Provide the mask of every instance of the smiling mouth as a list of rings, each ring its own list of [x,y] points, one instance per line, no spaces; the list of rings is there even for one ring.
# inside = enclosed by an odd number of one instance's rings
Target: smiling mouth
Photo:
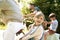
[[[39,23],[40,23],[40,21],[36,21]]]

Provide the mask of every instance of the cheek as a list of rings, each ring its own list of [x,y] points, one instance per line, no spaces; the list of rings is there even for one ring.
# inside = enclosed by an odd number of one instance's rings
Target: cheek
[[[39,21],[43,22],[45,20],[42,19]]]
[[[43,20],[40,21],[43,22]]]
[[[52,18],[49,19],[52,20]]]
[[[36,17],[34,20],[35,21],[37,21]]]

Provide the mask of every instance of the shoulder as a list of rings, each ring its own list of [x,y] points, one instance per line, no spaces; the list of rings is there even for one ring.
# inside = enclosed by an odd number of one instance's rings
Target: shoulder
[[[39,28],[40,30],[44,30],[42,25],[40,25]]]
[[[58,24],[58,21],[56,20],[52,22],[55,24]]]
[[[37,31],[38,32],[42,34],[43,34],[44,30],[42,25],[40,25]]]
[[[35,7],[35,10],[39,11],[40,9],[37,7]]]

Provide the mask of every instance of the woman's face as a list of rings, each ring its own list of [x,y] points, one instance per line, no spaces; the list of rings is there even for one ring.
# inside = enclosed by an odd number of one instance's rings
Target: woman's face
[[[43,23],[44,19],[43,16],[38,17],[40,18],[35,17],[34,19],[35,23],[39,25]]]

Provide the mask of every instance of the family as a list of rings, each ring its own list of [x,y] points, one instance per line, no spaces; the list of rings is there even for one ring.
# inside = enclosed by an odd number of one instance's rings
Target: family
[[[50,26],[47,31],[44,31],[43,25],[44,21],[45,18],[43,13],[41,12],[37,12],[34,16],[33,18],[34,22],[34,23],[29,26],[30,28],[29,27],[29,32],[27,34],[23,34],[25,35],[18,39],[21,40],[47,40],[47,38],[50,34],[52,36],[53,35],[58,36],[56,35],[55,34],[58,24],[58,22],[56,18],[56,15],[53,13],[50,14],[49,17],[51,21],[52,22],[47,22],[45,23],[50,24]],[[16,34],[19,30],[24,29],[25,25],[23,25],[23,23],[15,21],[11,22],[10,22],[7,24],[8,28],[5,32],[3,36],[4,36],[4,40],[15,40],[15,38]],[[55,37],[55,40],[59,40],[59,38],[57,39],[58,38],[53,36],[52,40],[54,40]]]
[[[58,22],[56,18],[56,14],[54,13],[49,14],[49,16],[48,16],[51,21],[49,22],[45,20],[45,16],[41,10],[37,7],[35,7],[35,5],[30,3],[30,9],[32,13],[24,16],[24,18],[27,16],[33,16],[34,23],[30,25],[29,26],[29,31],[17,40],[60,40],[59,39],[59,37],[57,37],[56,32],[56,30],[58,26]],[[6,25],[7,23],[7,28],[4,33],[3,36],[3,40],[16,40],[18,39],[15,39],[16,33],[21,30],[25,28],[27,26],[23,24],[23,17],[20,21],[16,19],[3,17],[2,20],[3,20]],[[50,27],[49,25],[48,30],[45,31],[43,27],[47,26],[47,24],[50,24]],[[51,36],[50,39],[47,37]],[[18,16],[17,14],[16,16]]]

